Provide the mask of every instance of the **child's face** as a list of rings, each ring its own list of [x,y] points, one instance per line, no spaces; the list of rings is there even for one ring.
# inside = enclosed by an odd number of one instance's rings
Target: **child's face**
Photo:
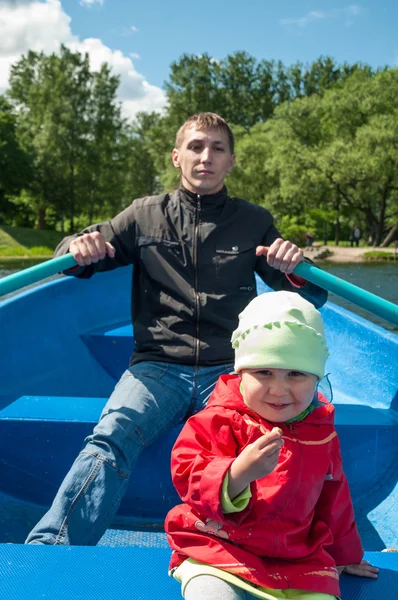
[[[265,419],[274,422],[284,422],[297,416],[309,406],[313,400],[317,379],[315,375],[299,371],[273,368],[259,368],[257,369],[243,369],[240,374],[243,386],[243,394],[245,402],[249,408]]]

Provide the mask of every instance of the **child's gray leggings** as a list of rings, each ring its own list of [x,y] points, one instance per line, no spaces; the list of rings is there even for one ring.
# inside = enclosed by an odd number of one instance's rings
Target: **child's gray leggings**
[[[185,600],[247,600],[255,598],[252,595],[241,589],[217,577],[210,575],[199,575],[192,578],[188,583],[185,590]]]

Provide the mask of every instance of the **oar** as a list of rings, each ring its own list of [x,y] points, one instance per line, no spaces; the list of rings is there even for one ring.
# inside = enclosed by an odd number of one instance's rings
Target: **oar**
[[[49,277],[76,265],[76,261],[70,253],[62,256],[54,258],[39,264],[15,273],[0,279],[0,296],[5,295]]]
[[[295,268],[294,273],[323,288],[333,293],[386,320],[398,325],[398,306],[390,302],[324,271],[311,264],[302,262]],[[52,259],[45,262],[0,279],[0,296],[7,294],[77,265],[71,254],[66,255]]]
[[[294,270],[294,273],[306,279],[312,283],[329,291],[384,319],[398,325],[398,306],[376,295],[322,270],[311,264],[302,261]]]

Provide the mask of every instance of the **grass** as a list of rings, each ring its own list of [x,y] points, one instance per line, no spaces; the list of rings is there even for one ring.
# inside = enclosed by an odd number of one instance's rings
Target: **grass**
[[[376,260],[378,261],[382,260],[387,261],[391,261],[396,260],[395,253],[382,251],[376,250],[378,251],[370,251],[363,254],[364,259],[370,261]]]
[[[64,236],[62,233],[48,230],[36,230],[25,228],[17,228],[6,226],[0,226],[0,257],[44,257],[51,256],[55,248]]]

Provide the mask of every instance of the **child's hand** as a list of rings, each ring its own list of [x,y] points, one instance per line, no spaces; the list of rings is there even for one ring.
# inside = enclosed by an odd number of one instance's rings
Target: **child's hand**
[[[261,437],[251,444],[248,444],[232,464],[229,471],[229,479],[228,492],[231,499],[235,498],[240,493],[253,481],[265,477],[274,470],[278,462],[280,448],[284,443],[281,437],[282,432],[280,428],[274,427],[271,431]]]
[[[280,428],[274,427],[271,432],[267,433],[251,444],[247,445],[235,461],[239,465],[241,470],[250,478],[250,482],[264,477],[273,471],[277,464],[279,457],[279,451],[284,442],[281,437],[282,432]]]
[[[347,565],[343,567],[337,567],[340,575],[343,572],[352,575],[360,577],[377,578],[379,570],[377,567],[373,567],[368,561],[362,560],[360,564],[355,564]]]

